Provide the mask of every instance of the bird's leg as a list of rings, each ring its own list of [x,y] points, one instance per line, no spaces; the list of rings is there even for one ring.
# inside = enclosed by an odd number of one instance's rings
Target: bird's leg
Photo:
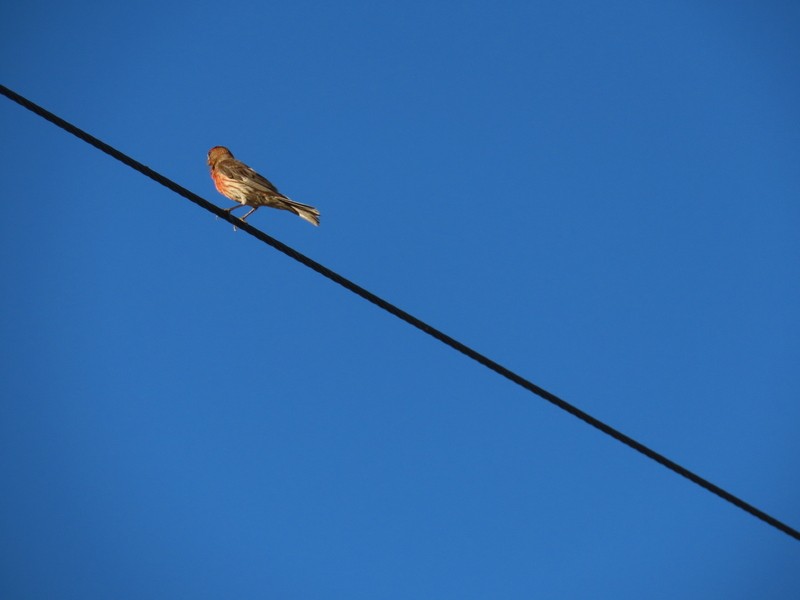
[[[258,207],[252,207],[251,210],[242,217],[241,218],[242,221],[246,220],[249,215],[250,215],[257,210]]]
[[[242,206],[245,206],[241,204],[237,204],[228,208],[224,209],[224,211],[232,214],[232,212],[233,210]],[[215,217],[218,219],[219,217],[220,216]]]
[[[234,205],[225,209],[224,210],[224,211],[230,213],[228,214],[233,214],[232,211],[238,208],[245,206],[244,204],[240,204],[238,203]],[[237,229],[235,224],[233,228],[235,232]]]

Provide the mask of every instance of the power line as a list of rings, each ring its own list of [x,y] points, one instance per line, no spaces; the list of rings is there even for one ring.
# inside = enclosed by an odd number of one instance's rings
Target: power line
[[[792,537],[800,541],[800,532],[668,458],[526,379],[514,372],[369,291],[236,217],[100,140],[4,86],[0,84],[0,93],[27,109],[143,174],[263,242],[427,334],[599,430],[730,503]]]

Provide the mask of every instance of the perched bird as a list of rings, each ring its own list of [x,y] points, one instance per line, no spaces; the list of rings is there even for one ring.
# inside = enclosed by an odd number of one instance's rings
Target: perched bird
[[[261,206],[267,206],[292,212],[315,226],[319,225],[319,211],[314,207],[294,201],[280,193],[272,183],[242,162],[234,158],[231,152],[226,147],[216,146],[209,150],[207,160],[216,189],[223,195],[239,204],[227,209],[230,212],[245,205],[251,207],[250,211],[240,219],[244,220]]]

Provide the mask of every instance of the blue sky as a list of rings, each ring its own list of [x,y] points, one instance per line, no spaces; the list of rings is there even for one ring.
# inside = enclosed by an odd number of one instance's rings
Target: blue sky
[[[225,145],[292,197],[321,209],[319,229],[287,213],[261,209],[250,222],[796,528],[800,526],[800,261],[800,6],[793,2],[250,2],[32,2],[8,4],[0,25],[0,82],[223,207],[231,204],[213,190],[204,159],[210,146]],[[0,596],[7,598],[797,598],[800,591],[800,544],[423,335],[3,98],[0,107],[6,216],[1,225],[0,365]]]

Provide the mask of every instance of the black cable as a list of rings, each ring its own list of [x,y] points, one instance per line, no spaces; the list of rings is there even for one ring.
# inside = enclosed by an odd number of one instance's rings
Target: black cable
[[[338,284],[472,359],[644,455],[761,520],[800,541],[800,532],[623,433],[610,426],[451,337],[299,252],[241,220],[169,179],[64,120],[4,86],[0,85],[0,92],[22,106],[198,205]]]

